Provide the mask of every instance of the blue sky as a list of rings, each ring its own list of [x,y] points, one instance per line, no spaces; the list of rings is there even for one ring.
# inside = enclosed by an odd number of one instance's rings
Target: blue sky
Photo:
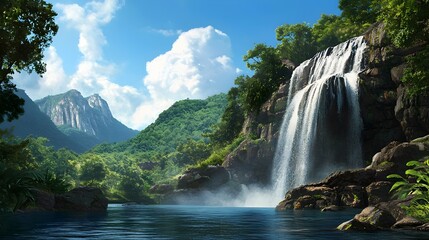
[[[236,76],[249,73],[242,59],[243,55],[257,43],[276,45],[275,28],[286,23],[292,24],[303,22],[314,24],[322,13],[329,14],[339,14],[338,0],[263,0],[115,0],[46,0],[52,3],[58,15],[57,20],[60,29],[50,48],[46,50],[47,73],[42,77],[21,75],[16,78],[17,86],[23,88],[34,99],[64,92],[72,88],[79,90],[85,97],[98,92],[108,103],[114,116],[129,127],[140,130],[155,120],[159,113],[178,100],[186,98],[203,98],[221,92],[225,92],[231,87]]]

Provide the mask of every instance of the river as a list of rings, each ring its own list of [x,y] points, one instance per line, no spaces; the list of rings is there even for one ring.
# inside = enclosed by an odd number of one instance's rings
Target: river
[[[336,212],[322,212],[315,210],[277,212],[272,208],[250,208],[173,205],[175,206],[155,205],[150,206],[110,204],[106,213],[101,214],[46,212],[22,213],[0,216],[0,239],[100,239],[331,239],[426,239],[428,234],[406,231],[384,231],[367,233],[357,232],[341,232],[336,230],[337,225],[353,217],[359,211],[351,210]]]

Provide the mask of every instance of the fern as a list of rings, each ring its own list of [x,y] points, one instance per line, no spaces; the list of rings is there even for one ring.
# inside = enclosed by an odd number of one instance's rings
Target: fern
[[[411,201],[410,206],[404,208],[410,215],[424,221],[429,219],[429,215],[424,215],[429,212],[429,158],[423,161],[411,161],[407,163],[407,167],[413,167],[405,171],[406,178],[398,174],[391,174],[386,177],[392,179],[398,179],[393,185],[389,191],[394,193],[393,197],[400,199],[404,199],[409,196],[413,196]]]

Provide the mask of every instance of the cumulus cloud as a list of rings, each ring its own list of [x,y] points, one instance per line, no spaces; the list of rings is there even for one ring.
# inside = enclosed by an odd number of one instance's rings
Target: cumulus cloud
[[[150,95],[150,99],[139,106],[133,116],[133,123],[146,125],[155,120],[159,113],[164,110],[177,100],[188,98],[198,99],[207,97],[220,92],[225,92],[232,86],[233,80],[237,74],[230,57],[231,51],[230,39],[227,35],[211,26],[203,28],[195,28],[181,34],[173,44],[171,50],[165,53],[160,55],[146,64],[147,76],[144,77],[143,82]]]
[[[85,96],[98,93],[108,102],[114,116],[126,124],[129,117],[135,110],[142,100],[141,94],[136,88],[129,86],[121,86],[111,81],[112,76],[116,73],[116,65],[106,62],[103,57],[103,47],[107,42],[102,30],[102,27],[110,22],[113,18],[116,11],[122,6],[123,2],[118,0],[106,0],[104,1],[93,1],[89,2],[83,6],[76,4],[59,4],[55,5],[59,13],[59,24],[65,24],[68,29],[76,30],[79,34],[78,49],[82,55],[82,59],[78,65],[76,72],[69,76],[64,72],[62,59],[58,55],[55,48],[51,46],[45,54],[45,61],[47,64],[47,71],[42,78],[34,80],[37,76],[32,75],[20,78],[24,79],[21,84],[27,91],[31,97],[36,99],[46,96],[46,92],[56,94],[64,92],[70,89],[77,89]]]
[[[66,91],[70,88],[67,87],[68,82],[68,78],[63,68],[63,64],[62,60],[58,54],[55,47],[51,46],[47,49],[45,55],[46,71],[41,79],[37,74],[33,74],[29,75],[24,73],[19,74],[13,78],[19,78],[18,87],[26,89],[32,98],[36,99],[41,98],[46,96],[46,89],[51,93],[57,93]]]
[[[20,76],[20,87],[26,89],[32,99],[42,98],[48,94],[59,94],[71,89],[77,89],[85,96],[99,93],[108,103],[114,116],[129,127],[136,129],[142,129],[156,120],[159,114],[178,100],[189,98],[196,99],[201,99],[220,92],[226,92],[233,84],[233,80],[237,74],[237,70],[233,65],[231,57],[231,46],[229,36],[211,26],[192,29],[185,32],[178,30],[159,30],[158,33],[165,35],[178,35],[177,39],[172,45],[171,49],[146,63],[146,69],[147,75],[143,77],[142,86],[127,86],[117,84],[112,80],[118,69],[114,63],[106,61],[103,56],[103,47],[108,42],[101,29],[113,19],[116,11],[122,6],[123,2],[118,0],[94,0],[82,6],[77,4],[55,4],[59,14],[59,23],[66,25],[66,29],[71,29],[79,32],[79,40],[77,45],[82,58],[73,74],[67,75],[64,70],[62,60],[54,47],[48,48],[45,54],[45,60],[47,64],[47,70],[42,79],[35,75]]]

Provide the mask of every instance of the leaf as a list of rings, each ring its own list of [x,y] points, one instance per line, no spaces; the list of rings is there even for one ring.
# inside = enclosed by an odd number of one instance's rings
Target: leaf
[[[386,177],[389,179],[394,178],[398,178],[404,181],[406,181],[406,179],[400,175],[398,174],[391,174]]]
[[[394,183],[390,190],[390,192],[395,191],[396,189],[405,185],[408,184],[407,182],[399,181],[395,183]]]

